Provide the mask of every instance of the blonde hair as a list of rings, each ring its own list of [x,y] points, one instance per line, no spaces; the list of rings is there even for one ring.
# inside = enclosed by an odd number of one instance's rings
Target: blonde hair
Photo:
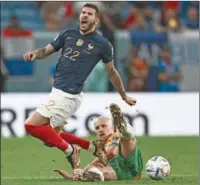
[[[93,118],[90,120],[93,125],[96,126],[97,123],[100,117],[103,117],[108,118],[108,121],[109,125],[113,126],[113,119],[109,116],[99,116],[99,117]]]

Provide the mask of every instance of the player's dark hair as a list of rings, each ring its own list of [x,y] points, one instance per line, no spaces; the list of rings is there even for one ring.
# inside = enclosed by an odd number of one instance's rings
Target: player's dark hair
[[[96,15],[99,19],[100,15],[100,11],[99,8],[95,5],[94,4],[86,3],[82,8],[86,7],[94,9],[96,11]]]

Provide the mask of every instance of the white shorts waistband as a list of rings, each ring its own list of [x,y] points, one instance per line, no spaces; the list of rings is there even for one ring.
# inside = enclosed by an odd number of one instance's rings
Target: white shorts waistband
[[[57,89],[54,87],[52,87],[52,89],[51,93],[60,93],[62,96],[70,98],[74,98],[79,97],[83,95],[83,92],[82,92],[78,94],[74,94],[76,95],[68,93],[63,91],[59,89]]]

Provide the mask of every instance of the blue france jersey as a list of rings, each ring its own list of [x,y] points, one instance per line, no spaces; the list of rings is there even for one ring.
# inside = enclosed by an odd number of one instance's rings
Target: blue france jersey
[[[101,60],[105,63],[107,63],[113,60],[113,48],[109,41],[105,38],[96,32],[90,33],[86,35],[81,35],[78,29],[67,29],[60,33],[51,43],[55,50],[56,51],[62,49],[61,55],[56,66],[56,71],[54,77],[55,81],[54,83],[54,87],[63,91],[73,94],[77,94],[81,92],[85,81],[88,76],[97,63]]]

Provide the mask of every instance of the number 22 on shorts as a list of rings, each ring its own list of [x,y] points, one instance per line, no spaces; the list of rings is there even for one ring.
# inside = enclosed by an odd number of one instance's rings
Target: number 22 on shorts
[[[50,100],[43,106],[48,110],[50,110],[50,106],[51,107],[55,105],[55,101],[54,100]]]

